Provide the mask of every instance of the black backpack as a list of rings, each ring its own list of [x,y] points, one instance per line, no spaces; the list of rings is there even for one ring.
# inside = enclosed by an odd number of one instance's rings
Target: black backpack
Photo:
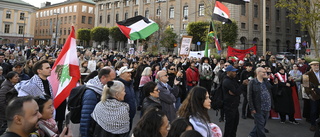
[[[223,108],[223,95],[222,84],[220,84],[216,87],[218,88],[213,89],[211,92],[211,108],[214,110],[218,110]]]
[[[82,99],[84,94],[86,90],[87,89],[88,89],[85,85],[81,85],[81,86],[76,87],[72,89],[68,98],[67,103],[68,110],[70,111],[69,113],[71,122],[74,123],[80,123],[81,116],[82,104]]]

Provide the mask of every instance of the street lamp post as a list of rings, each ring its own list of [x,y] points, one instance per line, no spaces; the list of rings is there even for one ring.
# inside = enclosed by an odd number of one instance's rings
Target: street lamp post
[[[24,22],[23,25],[23,31],[22,36],[23,34],[22,38],[23,36],[22,46],[24,46],[24,41],[25,27],[25,18],[26,18],[28,17],[23,17]]]
[[[57,38],[58,24],[58,20],[59,18],[58,17],[59,13],[53,13],[58,16],[56,18],[56,23],[55,28],[56,26],[55,31],[55,51],[57,47]]]

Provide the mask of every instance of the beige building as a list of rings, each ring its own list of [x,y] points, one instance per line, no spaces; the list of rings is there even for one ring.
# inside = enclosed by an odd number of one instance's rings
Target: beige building
[[[95,3],[91,0],[69,0],[64,2],[51,5],[51,4],[47,2],[44,7],[40,8],[36,13],[35,26],[37,26],[35,30],[35,45],[53,45],[56,43],[59,45],[63,45],[68,37],[71,31],[71,26],[74,25],[75,31],[81,28],[85,28],[92,29],[94,26],[95,15],[94,17]],[[77,41],[77,44],[81,44],[80,41]]]
[[[116,21],[120,21],[137,15],[142,15],[156,21],[160,19],[162,24],[168,25],[180,36],[185,35],[188,22],[203,21],[209,21],[210,17],[207,16],[205,11],[211,8],[202,0],[130,0],[94,0],[96,3],[95,17],[96,15],[95,26],[102,26],[111,27],[116,26]],[[244,5],[236,5],[225,3],[224,4],[230,9],[231,19],[237,21],[239,36],[235,47],[242,49],[250,47],[257,44],[259,53],[262,53],[262,0],[251,0],[251,2]],[[267,49],[273,52],[284,51],[291,49],[294,49],[295,37],[300,35],[300,29],[299,25],[295,25],[292,21],[286,18],[288,14],[287,10],[275,8],[275,0],[267,0],[266,13],[267,11]]]
[[[0,45],[5,45],[3,44],[10,45],[31,45],[33,44],[34,32],[34,28],[35,26],[33,20],[35,20],[35,12],[37,8],[21,0],[1,0],[0,3]]]

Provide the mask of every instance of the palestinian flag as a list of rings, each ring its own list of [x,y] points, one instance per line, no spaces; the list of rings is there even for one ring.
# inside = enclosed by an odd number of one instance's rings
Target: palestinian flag
[[[131,40],[144,39],[146,38],[158,30],[159,28],[158,24],[151,20],[145,17],[138,15],[140,16],[136,16],[123,21],[117,22],[117,24],[119,28],[126,37]]]
[[[233,4],[240,5],[247,3],[251,2],[249,1],[251,0],[219,0],[217,1],[229,3]]]
[[[69,96],[71,89],[75,87],[77,83],[80,78],[79,61],[77,56],[76,41],[75,35],[74,26],[72,26],[72,30],[69,36],[53,66],[51,73],[51,76],[47,79],[49,80],[51,85],[52,85],[54,101],[54,107],[56,108]]]
[[[229,19],[230,17],[230,13],[228,8],[224,5],[218,1],[216,1],[214,10],[213,19],[216,20],[227,23],[228,25],[228,23],[232,23],[233,22]]]

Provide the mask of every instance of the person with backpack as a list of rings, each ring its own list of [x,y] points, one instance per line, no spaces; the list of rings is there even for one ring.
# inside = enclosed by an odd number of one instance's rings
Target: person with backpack
[[[246,85],[248,84],[248,80],[244,80],[242,84],[240,85],[239,86],[238,81],[236,78],[236,73],[237,69],[236,69],[231,65],[229,65],[229,66],[225,68],[226,74],[227,74],[223,81],[222,85],[223,97],[223,107],[225,115],[225,120],[226,120],[224,132],[224,137],[236,137],[237,127],[239,123],[239,112],[238,108],[240,101],[240,96],[245,89]]]
[[[103,90],[103,86],[108,82],[113,80],[116,76],[116,72],[111,68],[109,67],[105,67],[99,71],[98,76],[96,76],[88,81],[86,85],[86,89],[83,95],[82,100],[82,105],[80,123],[80,131],[81,137],[92,137],[92,131],[90,131],[91,126],[94,121],[93,120],[91,116],[91,114],[93,111],[96,105],[100,100],[99,100],[101,96]]]

